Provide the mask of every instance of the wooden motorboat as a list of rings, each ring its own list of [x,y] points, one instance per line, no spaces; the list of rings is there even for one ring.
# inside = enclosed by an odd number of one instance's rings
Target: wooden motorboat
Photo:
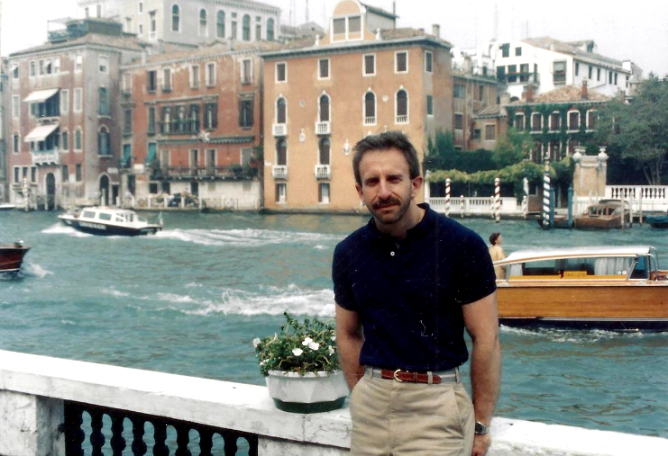
[[[19,271],[24,257],[30,249],[30,246],[25,246],[21,240],[11,244],[0,244],[0,273],[14,273]]]
[[[595,204],[590,205],[585,212],[575,218],[575,228],[580,229],[609,229],[622,228],[622,216],[624,219],[624,226],[629,225],[631,221],[630,207],[628,203],[620,200],[604,199]]]
[[[497,290],[500,323],[514,326],[537,326],[623,330],[638,329],[668,331],[668,271],[659,269],[656,249],[650,246],[591,246],[553,249],[540,249],[516,251],[494,265],[505,268],[506,279],[497,281]]]
[[[146,218],[138,216],[134,211],[109,207],[93,206],[91,207],[85,207],[79,210],[59,215],[58,218],[62,220],[64,224],[72,227],[82,232],[98,235],[112,235],[133,236],[150,234],[154,234],[163,229],[162,223],[149,223]]]

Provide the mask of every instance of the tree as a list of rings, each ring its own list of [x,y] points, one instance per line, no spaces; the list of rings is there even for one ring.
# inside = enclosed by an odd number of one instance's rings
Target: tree
[[[447,161],[448,155],[452,155],[455,151],[453,134],[449,131],[438,130],[435,135],[435,139],[433,141],[431,137],[428,138],[428,146],[427,144],[428,154],[424,160],[424,170],[432,170],[445,169]]]
[[[649,78],[640,84],[636,95],[629,104],[618,99],[606,104],[598,110],[597,129],[598,138],[609,147],[610,152],[620,153],[618,159],[629,160],[641,169],[649,185],[660,185],[668,152],[668,79],[660,79],[651,73]]]
[[[529,158],[530,152],[534,146],[534,140],[528,131],[518,131],[514,128],[510,128],[505,136],[501,137],[497,142],[493,154],[494,161],[499,168],[503,168],[520,162]]]

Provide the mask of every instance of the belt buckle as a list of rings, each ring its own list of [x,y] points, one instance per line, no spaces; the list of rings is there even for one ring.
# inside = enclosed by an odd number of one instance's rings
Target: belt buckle
[[[404,381],[398,377],[398,375],[402,370],[403,369],[398,369],[394,371],[394,380],[401,383]]]

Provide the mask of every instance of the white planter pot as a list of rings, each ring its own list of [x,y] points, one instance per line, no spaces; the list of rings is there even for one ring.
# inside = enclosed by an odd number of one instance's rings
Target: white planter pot
[[[313,413],[329,411],[342,407],[349,390],[342,371],[336,371],[332,373],[323,372],[307,373],[303,376],[298,373],[279,371],[269,371],[266,382],[270,395],[279,409],[290,412],[303,413]]]

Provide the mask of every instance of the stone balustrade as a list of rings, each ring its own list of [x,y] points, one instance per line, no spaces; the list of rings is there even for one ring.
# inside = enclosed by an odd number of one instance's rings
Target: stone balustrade
[[[238,433],[250,442],[249,455],[339,456],[348,453],[350,437],[350,416],[347,408],[331,412],[307,415],[286,413],[275,408],[265,387],[235,383],[4,351],[0,351],[0,454],[7,456],[66,456],[66,437],[70,439],[67,448],[71,448],[73,435],[80,442],[89,441],[100,453],[111,454],[110,448],[139,448],[139,454],[167,454],[164,445],[165,427],[169,425],[186,431],[179,433],[177,440],[187,442],[189,430],[196,429],[202,435]],[[522,454],[538,454],[548,456],[626,456],[632,454],[668,454],[668,439],[496,418],[492,424],[493,447],[488,451],[488,456],[506,456]],[[129,416],[160,423],[154,430],[162,429],[158,452],[137,440],[143,433],[133,429],[134,441],[125,443],[118,433],[105,442],[102,429],[105,414],[111,417],[112,427],[119,426],[115,416],[123,411]],[[74,431],[80,424],[72,409],[82,409],[91,414],[92,436],[84,436],[82,431]],[[185,454],[185,448],[180,447],[176,454]],[[200,454],[217,454],[207,449]],[[146,440],[153,445],[153,436]]]

